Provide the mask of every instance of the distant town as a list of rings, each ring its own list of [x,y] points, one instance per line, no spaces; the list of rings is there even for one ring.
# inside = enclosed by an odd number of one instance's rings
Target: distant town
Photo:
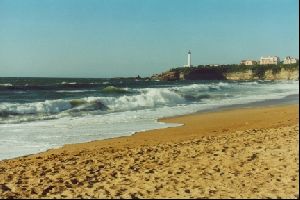
[[[263,57],[263,56],[259,59],[261,60],[250,60],[252,59],[241,60],[240,65],[250,66],[261,65],[277,65],[281,64],[288,65],[295,64],[299,62],[299,59],[290,56],[286,56],[283,61],[280,61],[280,58],[277,56],[269,56]],[[191,59],[191,51],[189,51],[187,57],[187,65],[182,66],[184,67],[193,67]],[[219,66],[221,65],[215,64],[210,64],[207,66]]]
[[[269,56],[265,57],[261,57],[259,61],[253,60],[242,60],[240,63],[240,65],[258,65],[256,64],[265,65],[277,65],[281,63],[280,58],[277,56]],[[300,61],[296,58],[290,56],[286,56],[288,57],[285,57],[282,63],[286,65],[293,64],[299,63],[297,62]]]

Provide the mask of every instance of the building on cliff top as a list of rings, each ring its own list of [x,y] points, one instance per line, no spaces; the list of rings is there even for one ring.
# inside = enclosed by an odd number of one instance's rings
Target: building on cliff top
[[[277,56],[269,56],[267,57],[261,57],[260,60],[260,65],[272,65],[270,64],[274,65],[278,65],[280,62],[280,58]]]
[[[240,63],[240,65],[248,65],[246,66],[256,65],[257,63],[257,61],[251,60],[242,60]]]
[[[283,64],[293,64],[298,63],[299,60],[295,58],[288,56],[284,58]]]

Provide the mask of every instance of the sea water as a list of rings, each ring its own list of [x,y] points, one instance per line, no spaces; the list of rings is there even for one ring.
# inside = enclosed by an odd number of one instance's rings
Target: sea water
[[[299,95],[299,81],[180,81],[168,82],[118,78],[112,79],[80,79],[58,78],[0,78],[0,159],[7,159],[39,152],[52,148],[60,147],[65,144],[77,143],[129,135],[135,132],[168,127],[179,126],[180,124],[168,124],[156,121],[160,118],[192,113],[205,110],[217,110],[225,106],[240,105],[274,99],[282,99],[290,95]]]

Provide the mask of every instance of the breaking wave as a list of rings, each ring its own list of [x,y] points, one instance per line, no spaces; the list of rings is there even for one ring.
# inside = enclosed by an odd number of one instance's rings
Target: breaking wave
[[[130,93],[128,89],[119,88],[114,86],[108,86],[104,88],[101,90],[101,92],[106,93],[121,94],[123,94]]]
[[[14,86],[10,83],[6,83],[4,84],[0,84],[0,87],[10,87]]]
[[[99,83],[82,83],[72,82],[68,83],[66,82],[61,82],[63,83],[51,84],[9,84],[11,83],[4,84],[0,84],[0,90],[55,90],[74,89],[83,89],[100,87],[105,84]]]
[[[298,84],[288,83],[280,83],[277,88],[272,84],[262,84],[258,82],[226,83],[228,82],[214,82],[207,84],[198,84],[170,86],[155,88],[121,88],[113,86],[107,86],[99,90],[59,90],[55,91],[59,95],[62,93],[78,93],[77,97],[73,95],[65,98],[26,103],[14,103],[8,102],[0,104],[0,123],[7,123],[8,119],[14,123],[22,122],[28,120],[35,120],[59,118],[66,116],[76,116],[84,114],[99,114],[147,109],[156,109],[162,107],[169,107],[192,104],[199,104],[211,102],[220,102],[225,100],[229,102],[238,99],[256,98],[259,99],[267,98],[265,94],[271,94],[274,96],[282,96],[299,91]],[[83,96],[85,91],[92,91],[91,96]],[[71,86],[78,83],[69,83]]]
[[[170,106],[186,102],[185,101],[184,97],[168,89],[151,89],[150,88],[141,90],[139,94],[135,95],[124,95],[120,97],[86,97],[78,99],[69,99],[47,100],[43,102],[23,103],[4,103],[0,104],[0,117],[7,117],[12,116],[23,115],[37,115],[41,118],[41,115],[56,115],[61,113],[66,114],[66,112],[70,114],[78,112],[89,111],[98,111],[115,112],[131,110],[135,110],[147,108],[152,108],[169,105]],[[111,89],[115,92],[120,92],[120,89]]]

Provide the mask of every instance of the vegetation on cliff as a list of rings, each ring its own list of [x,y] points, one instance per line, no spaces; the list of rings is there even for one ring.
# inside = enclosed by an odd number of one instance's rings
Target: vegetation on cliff
[[[278,65],[251,65],[253,66],[247,65],[239,65],[235,64],[225,65],[212,66],[208,65],[199,65],[196,67],[184,67],[173,68],[169,71],[171,72],[188,73],[197,70],[204,72],[218,72],[222,73],[237,72],[244,72],[249,70],[256,71],[262,71],[271,70],[275,72],[280,71],[280,69],[299,69],[299,64],[297,63],[295,64],[290,64],[286,65],[282,64]]]

